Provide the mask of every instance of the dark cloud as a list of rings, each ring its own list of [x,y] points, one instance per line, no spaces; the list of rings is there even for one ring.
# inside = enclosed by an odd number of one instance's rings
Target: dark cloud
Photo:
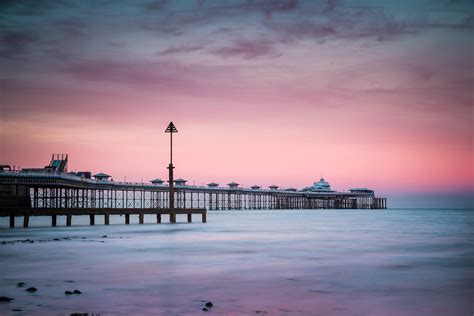
[[[332,4],[329,6],[323,6],[319,9],[314,11],[302,14],[298,18],[292,19],[278,18],[264,19],[263,24],[268,29],[276,33],[282,42],[291,42],[296,39],[307,38],[317,39],[342,38],[374,38],[379,40],[383,40],[396,35],[405,34],[409,32],[405,24],[397,21],[394,17],[383,10],[341,9]]]
[[[233,41],[230,45],[226,46],[219,47],[210,51],[212,53],[218,56],[223,58],[236,57],[240,57],[246,59],[253,59],[263,57],[273,57],[280,56],[279,52],[276,50],[274,42],[269,40],[243,40],[242,39]]]
[[[206,46],[203,44],[187,44],[189,45],[184,45],[172,47],[161,51],[156,55],[161,56],[172,55],[177,54],[186,53],[203,50]]]
[[[11,58],[20,57],[28,51],[27,49],[29,45],[39,40],[39,37],[36,33],[24,31],[12,31],[6,32],[0,35],[0,57],[7,58]]]
[[[164,10],[166,7],[168,3],[168,0],[154,0],[152,1],[148,1],[144,4],[144,8],[147,10]]]

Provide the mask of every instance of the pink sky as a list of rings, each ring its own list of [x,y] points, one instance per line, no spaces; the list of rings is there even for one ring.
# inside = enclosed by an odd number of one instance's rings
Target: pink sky
[[[276,185],[301,188],[310,185],[322,175],[338,190],[354,187],[368,187],[382,193],[467,193],[473,191],[473,75],[472,6],[468,4],[449,5],[432,3],[420,9],[409,1],[372,7],[362,2],[355,6],[349,1],[322,4],[300,1],[273,1],[264,6],[232,1],[230,5],[174,3],[150,8],[149,3],[130,4],[123,10],[116,4],[77,4],[78,8],[66,8],[59,5],[27,11],[19,4],[3,9],[9,24],[0,43],[0,86],[1,116],[0,139],[1,163],[27,167],[47,165],[52,153],[70,154],[69,169],[109,173],[116,180],[139,181],[167,177],[169,135],[163,133],[169,121],[173,121],[180,132],[174,138],[176,175],[198,184],[214,181],[223,184],[233,181],[246,185]]]

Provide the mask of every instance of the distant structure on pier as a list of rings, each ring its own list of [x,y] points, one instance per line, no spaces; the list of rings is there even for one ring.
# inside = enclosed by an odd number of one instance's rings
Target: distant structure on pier
[[[313,186],[304,188],[303,191],[318,192],[333,192],[328,182],[322,177],[321,177],[319,181],[314,183]]]

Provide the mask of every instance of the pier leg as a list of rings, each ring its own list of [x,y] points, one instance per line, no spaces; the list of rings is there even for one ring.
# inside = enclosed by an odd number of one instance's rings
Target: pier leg
[[[125,214],[125,224],[128,224],[126,225],[130,224],[130,214]]]
[[[157,214],[157,223],[160,224],[162,220],[161,218],[161,214]]]
[[[171,213],[170,216],[170,223],[176,223],[176,214]]]
[[[190,213],[187,214],[187,219],[188,223],[191,223],[192,221],[192,214]]]
[[[204,212],[202,214],[202,222],[205,223],[207,222],[207,217],[206,219],[207,214],[208,213]]]
[[[29,222],[29,215],[27,214],[26,213],[24,217],[23,226],[24,228],[28,228]]]
[[[93,226],[95,225],[95,215],[91,214],[89,215],[90,217],[90,225]]]
[[[144,224],[144,214],[139,214],[139,224]]]
[[[104,223],[105,225],[109,225],[109,219],[110,215],[107,213],[105,214],[104,215]]]
[[[10,226],[8,227],[13,228],[15,227],[15,216],[11,215],[10,216]]]
[[[57,215],[52,215],[51,220],[52,227],[56,227],[57,225]]]
[[[71,226],[72,222],[72,215],[70,214],[68,214],[67,217],[66,225],[69,226]]]

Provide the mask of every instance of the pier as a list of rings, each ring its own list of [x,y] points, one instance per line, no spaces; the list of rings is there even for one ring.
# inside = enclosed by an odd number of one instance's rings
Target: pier
[[[202,223],[206,222],[207,210],[211,210],[312,209],[383,209],[387,207],[386,198],[376,197],[374,191],[366,188],[355,188],[345,192],[332,191],[329,183],[322,178],[311,186],[300,190],[293,188],[280,189],[275,185],[265,188],[255,185],[247,189],[234,181],[223,187],[216,183],[210,183],[206,186],[187,185],[185,179],[174,179],[173,170],[172,142],[173,134],[178,132],[172,121],[164,132],[170,134],[170,156],[168,186],[160,179],[152,180],[148,183],[117,182],[109,179],[110,175],[99,173],[92,176],[92,172],[67,172],[68,155],[53,154],[49,165],[42,168],[24,168],[20,170],[13,170],[7,165],[0,165],[0,217],[10,217],[10,228],[15,227],[15,218],[23,217],[23,227],[28,227],[30,216],[51,216],[51,226],[57,226],[57,216],[66,216],[66,226],[72,226],[72,216],[89,216],[89,225],[95,225],[95,216],[103,216],[105,225],[109,225],[111,215],[123,215],[125,224],[130,224],[130,216],[138,216],[140,224],[144,224],[145,215],[156,215],[156,223],[161,223],[163,214],[169,216],[169,223],[177,223],[177,215],[186,215],[187,222],[192,222],[193,215],[200,215]]]
[[[104,224],[108,224],[110,215],[124,215],[124,223],[129,224],[131,215],[139,216],[139,222],[143,223],[144,214],[154,214],[160,224],[163,215],[169,215],[171,224],[176,222],[176,215],[185,214],[189,223],[195,214],[201,215],[201,221],[206,222],[207,210],[216,210],[307,209],[386,209],[386,198],[375,197],[373,190],[357,189],[348,192],[325,191],[321,192],[286,190],[273,188],[269,189],[237,187],[233,182],[226,187],[218,187],[214,182],[206,186],[188,186],[181,179],[175,180],[173,203],[174,207],[170,209],[169,186],[157,183],[142,183],[118,182],[102,179],[91,179],[66,173],[55,173],[11,171],[0,171],[0,216],[10,216],[10,227],[15,226],[15,217],[23,217],[23,228],[28,226],[30,216],[51,216],[52,227],[56,225],[56,216],[67,216],[67,225],[71,225],[72,216],[81,215],[90,216],[90,224],[94,225],[96,216],[104,216]]]

